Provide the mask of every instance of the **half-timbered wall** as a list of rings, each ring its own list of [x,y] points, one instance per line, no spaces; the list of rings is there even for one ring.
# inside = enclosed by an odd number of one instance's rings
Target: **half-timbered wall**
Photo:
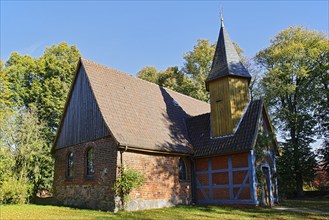
[[[64,112],[65,117],[62,123],[60,132],[56,146],[57,149],[64,147],[79,144],[91,140],[93,140],[109,135],[109,133],[106,127],[96,102],[94,95],[92,91],[85,72],[83,66],[81,66],[70,97],[66,112]]]
[[[195,180],[196,184],[195,189],[195,199],[197,203],[202,204],[255,204],[254,175],[255,175],[252,164],[251,153],[242,153],[240,154],[236,154],[224,156],[219,156],[206,158],[196,159],[195,164]]]

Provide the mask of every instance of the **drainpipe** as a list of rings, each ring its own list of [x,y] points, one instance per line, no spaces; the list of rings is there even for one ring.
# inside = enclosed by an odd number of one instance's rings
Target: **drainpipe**
[[[191,176],[191,188],[192,192],[191,190],[192,198],[192,204],[196,202],[195,197],[195,185],[196,181],[195,176],[195,161],[193,157],[191,157],[191,167],[190,165],[191,169],[190,168]]]
[[[122,167],[124,163],[123,162],[123,153],[127,151],[128,150],[128,146],[126,146],[128,145],[124,146],[124,150],[120,150],[120,159],[121,167]]]

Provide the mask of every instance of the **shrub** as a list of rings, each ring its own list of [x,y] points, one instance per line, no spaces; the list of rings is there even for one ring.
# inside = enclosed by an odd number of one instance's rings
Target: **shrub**
[[[0,187],[0,203],[3,204],[24,204],[29,196],[29,194],[31,187],[26,181],[22,180],[23,181],[18,181],[15,177],[11,177],[2,182],[2,183]]]
[[[125,209],[126,203],[127,203],[129,199],[129,195],[131,191],[140,187],[144,182],[144,178],[143,174],[133,169],[129,168],[125,168],[122,166],[119,170],[119,174],[117,178],[114,187],[115,194],[119,196],[121,201],[122,209]]]

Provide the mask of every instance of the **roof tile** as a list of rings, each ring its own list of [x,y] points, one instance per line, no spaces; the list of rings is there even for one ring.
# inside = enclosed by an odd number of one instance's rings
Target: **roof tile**
[[[106,124],[116,139],[120,144],[143,149],[184,153],[192,153],[193,151],[189,146],[188,136],[185,123],[185,119],[211,111],[210,110],[209,104],[192,98],[157,85],[120,72],[85,59],[81,59],[82,65],[86,72],[96,99],[98,105]],[[174,100],[180,105],[174,105]]]
[[[187,119],[187,125],[190,139],[192,144],[194,148],[195,156],[203,156],[216,155],[237,152],[251,150],[253,147],[257,126],[258,121],[261,114],[263,104],[263,100],[257,100],[250,103],[247,110],[244,115],[239,126],[236,131],[232,136],[221,137],[212,139],[210,136],[211,133],[210,128],[211,128],[210,121],[210,113],[204,114]]]

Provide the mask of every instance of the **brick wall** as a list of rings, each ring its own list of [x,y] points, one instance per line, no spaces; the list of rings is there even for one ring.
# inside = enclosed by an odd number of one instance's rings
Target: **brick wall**
[[[117,147],[112,137],[106,137],[97,140],[77,145],[56,150],[55,155],[54,193],[56,204],[78,207],[105,210],[114,210],[114,198],[113,185],[116,177],[117,157]],[[95,151],[95,161],[94,165],[95,169],[95,173],[91,178],[86,176],[86,152],[89,147],[94,147]],[[67,178],[67,157],[70,151],[74,153],[74,173],[72,178]]]
[[[174,156],[145,154],[130,152],[122,152],[123,163],[127,166],[136,169],[144,174],[145,182],[140,188],[131,192],[127,208],[129,210],[138,210],[143,209],[167,207],[179,204],[189,204],[191,200],[191,189],[190,162],[189,158],[183,158],[187,167],[188,181],[180,181],[179,178],[178,168],[179,156]],[[121,156],[119,151],[118,154],[118,166],[121,162]]]

